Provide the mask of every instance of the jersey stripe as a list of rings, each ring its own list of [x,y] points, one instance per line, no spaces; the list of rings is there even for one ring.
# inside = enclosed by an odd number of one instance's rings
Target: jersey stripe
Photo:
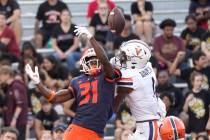
[[[117,82],[117,84],[118,86],[123,85],[133,85],[133,82]]]
[[[174,139],[177,140],[178,139],[178,135],[175,123],[173,119],[171,118],[170,117],[170,122],[173,128],[174,134]]]
[[[131,78],[120,78],[120,81],[133,81],[133,79]]]
[[[147,140],[153,140],[153,122],[151,121],[149,121],[149,130],[150,128],[149,133],[149,139]]]

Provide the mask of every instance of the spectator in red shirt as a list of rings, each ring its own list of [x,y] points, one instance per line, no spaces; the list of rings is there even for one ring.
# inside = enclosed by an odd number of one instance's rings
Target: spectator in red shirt
[[[0,51],[3,52],[1,51],[7,52],[16,59],[19,57],[20,53],[19,47],[17,43],[15,35],[13,30],[7,26],[6,21],[6,15],[4,13],[0,12]]]
[[[110,0],[93,0],[93,1],[89,3],[88,7],[87,16],[89,22],[91,19],[97,11],[98,9],[98,5],[102,2],[106,1],[107,4],[109,8],[109,10],[111,10],[115,7],[115,3]]]
[[[172,63],[176,57],[177,53],[181,51],[185,51],[185,48],[183,42],[181,38],[174,35],[173,32],[176,25],[175,21],[171,19],[165,19],[165,20],[161,22],[160,27],[163,31],[163,34],[159,36],[154,39],[154,45],[153,43],[154,49],[154,55],[158,61],[159,64],[163,65],[167,65],[167,67],[170,67]]]
[[[17,41],[19,44],[21,40],[22,30],[22,25],[20,21],[21,19],[21,12],[20,7],[17,0],[0,0],[0,11],[5,13],[7,21],[6,21],[9,26],[10,24],[10,27],[14,30],[17,40]]]
[[[27,120],[28,107],[27,92],[26,86],[21,81],[17,80],[14,79],[14,73],[11,67],[9,66],[3,65],[5,66],[1,66],[0,71],[0,84],[3,85],[7,85],[5,104],[4,120],[5,126],[10,126],[15,128],[16,127],[20,133],[19,137],[18,135],[18,140],[25,140],[25,136]]]

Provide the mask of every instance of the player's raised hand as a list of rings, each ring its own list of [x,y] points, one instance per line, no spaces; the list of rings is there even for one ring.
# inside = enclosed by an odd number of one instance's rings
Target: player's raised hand
[[[79,26],[75,26],[76,29],[73,31],[75,32],[77,36],[82,36],[80,35],[85,34],[89,40],[92,36],[93,36],[86,27]]]
[[[34,80],[32,81],[36,84],[39,84],[40,82],[39,73],[38,72],[38,68],[39,67],[35,66],[35,72],[32,71],[34,70],[32,70],[30,65],[28,63],[25,67],[25,71],[28,76],[29,76],[31,80]]]

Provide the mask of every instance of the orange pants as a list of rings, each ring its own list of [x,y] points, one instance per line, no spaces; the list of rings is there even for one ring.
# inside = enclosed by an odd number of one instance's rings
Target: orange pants
[[[99,136],[96,132],[95,132],[86,128],[84,128],[74,124],[71,124],[67,129],[64,134],[64,136],[63,140],[104,140],[100,137]]]

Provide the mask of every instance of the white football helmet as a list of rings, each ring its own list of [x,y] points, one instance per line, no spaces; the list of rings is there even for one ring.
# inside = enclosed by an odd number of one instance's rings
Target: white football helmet
[[[144,42],[140,40],[131,40],[126,42],[125,42],[121,45],[120,50],[116,57],[115,58],[115,65],[116,65],[122,68],[131,69],[140,69],[146,66],[146,65],[149,61],[151,56],[151,52],[148,45]]]
[[[95,52],[93,48],[90,48],[86,50],[82,56],[80,60],[80,61],[81,70],[80,71],[85,73],[86,74],[94,76],[98,74],[101,70],[101,65],[98,58],[97,57]]]

